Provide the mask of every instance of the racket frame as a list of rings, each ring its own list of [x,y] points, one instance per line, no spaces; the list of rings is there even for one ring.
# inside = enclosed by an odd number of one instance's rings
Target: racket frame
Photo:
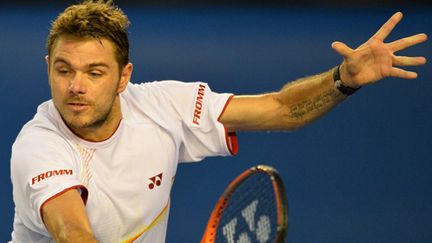
[[[277,170],[270,166],[266,165],[257,165],[243,172],[233,180],[225,190],[218,200],[212,212],[202,239],[200,243],[211,243],[215,242],[216,233],[222,215],[229,202],[231,197],[239,186],[247,179],[257,173],[264,173],[268,175],[272,182],[272,185],[275,193],[277,213],[277,230],[275,242],[279,243],[281,242],[285,242],[287,233],[288,223],[288,205],[286,197],[285,188],[282,179]]]

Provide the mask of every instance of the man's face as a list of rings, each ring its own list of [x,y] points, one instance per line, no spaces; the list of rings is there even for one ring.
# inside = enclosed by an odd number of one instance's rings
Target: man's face
[[[49,80],[53,102],[66,124],[74,131],[87,128],[96,129],[101,127],[112,120],[114,115],[121,116],[121,113],[117,114],[113,114],[112,110],[119,93],[123,91],[130,76],[124,75],[124,70],[120,70],[115,58],[114,46],[109,40],[103,39],[79,39],[71,37],[59,37],[51,52],[51,56],[47,57],[48,66]]]

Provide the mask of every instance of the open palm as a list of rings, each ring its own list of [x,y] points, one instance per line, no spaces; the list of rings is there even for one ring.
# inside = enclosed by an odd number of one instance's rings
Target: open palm
[[[417,73],[399,68],[405,66],[415,66],[425,64],[427,60],[423,57],[414,57],[398,56],[394,53],[417,44],[421,43],[427,40],[427,35],[423,33],[411,36],[394,41],[390,43],[383,43],[386,38],[403,17],[402,13],[397,12],[366,42],[357,48],[352,49],[345,44],[337,41],[332,43],[332,48],[336,50],[344,59],[340,69],[342,79],[346,85],[353,87],[357,87],[372,83],[387,77],[395,77],[407,79],[412,79],[417,77]]]

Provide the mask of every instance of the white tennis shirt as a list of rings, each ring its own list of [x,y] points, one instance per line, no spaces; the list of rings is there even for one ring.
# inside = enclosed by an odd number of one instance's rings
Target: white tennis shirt
[[[126,90],[121,95],[122,120],[116,132],[108,140],[101,142],[88,142],[76,136],[68,129],[51,100],[40,105],[34,118],[23,127],[12,148],[11,171],[15,209],[14,229],[12,235],[12,242],[51,242],[52,240],[41,218],[41,209],[44,203],[71,188],[78,188],[85,203],[91,226],[96,237],[101,242],[141,242],[156,243],[165,241],[170,201],[170,192],[175,176],[178,162],[200,161],[207,156],[229,155],[237,152],[235,133],[228,135],[223,126],[218,120],[232,94],[219,94],[212,92],[207,84],[199,82],[193,83],[186,83],[175,81],[161,81],[141,84],[129,84]]]

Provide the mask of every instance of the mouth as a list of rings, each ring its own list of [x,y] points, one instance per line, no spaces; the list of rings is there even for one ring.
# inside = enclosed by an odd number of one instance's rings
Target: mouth
[[[76,112],[80,112],[86,110],[89,106],[88,104],[80,102],[68,102],[67,105],[72,111]]]

